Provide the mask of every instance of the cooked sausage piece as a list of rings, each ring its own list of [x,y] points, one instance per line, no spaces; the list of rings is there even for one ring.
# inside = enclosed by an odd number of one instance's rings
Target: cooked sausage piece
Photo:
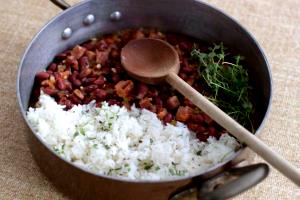
[[[127,81],[120,81],[115,85],[115,89],[118,96],[124,98],[128,98],[131,93],[132,93],[134,86],[133,81],[129,80],[125,80]]]
[[[176,116],[176,120],[183,122],[185,122],[189,120],[191,118],[193,110],[190,107],[186,106],[182,107],[184,106],[180,106],[177,111]]]

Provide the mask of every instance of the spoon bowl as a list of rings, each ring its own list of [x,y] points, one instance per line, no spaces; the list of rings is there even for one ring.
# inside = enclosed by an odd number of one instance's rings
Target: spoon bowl
[[[178,74],[180,67],[180,63],[178,54],[175,49],[171,45],[164,41],[157,39],[138,39],[130,41],[122,50],[121,53],[121,62],[124,67],[129,74],[133,77],[143,82],[151,84],[156,84],[164,81],[170,72]]]

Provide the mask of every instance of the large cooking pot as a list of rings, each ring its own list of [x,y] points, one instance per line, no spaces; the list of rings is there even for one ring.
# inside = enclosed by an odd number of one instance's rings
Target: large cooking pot
[[[237,194],[256,184],[266,177],[268,173],[268,167],[264,164],[258,164],[237,169],[237,164],[248,158],[247,147],[242,147],[229,161],[221,163],[205,172],[192,176],[159,181],[146,181],[128,180],[92,173],[59,157],[39,139],[26,119],[26,112],[36,72],[43,70],[51,61],[55,55],[77,44],[85,41],[100,34],[113,32],[120,29],[132,27],[156,27],[163,30],[181,33],[210,42],[216,42],[223,41],[225,45],[245,56],[251,82],[255,92],[255,118],[254,125],[256,136],[261,129],[269,110],[271,99],[271,76],[267,61],[261,48],[253,37],[237,22],[219,10],[199,1],[189,0],[87,0],[71,7],[62,0],[51,0],[57,5],[66,10],[49,22],[34,38],[27,49],[20,64],[17,80],[17,94],[22,114],[31,131],[28,131],[28,142],[34,158],[42,170],[59,189],[76,199],[167,199],[187,196],[194,192],[198,199],[224,199]]]

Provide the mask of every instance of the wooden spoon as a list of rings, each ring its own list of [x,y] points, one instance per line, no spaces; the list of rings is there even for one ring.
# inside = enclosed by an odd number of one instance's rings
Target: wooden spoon
[[[300,174],[298,169],[265,144],[254,135],[229,116],[220,109],[188,84],[177,75],[180,67],[179,58],[175,49],[169,44],[161,40],[155,39],[137,39],[129,42],[121,51],[121,62],[124,67],[131,76],[145,83],[155,84],[165,80],[173,87],[194,103],[198,107],[239,140],[239,141],[244,143],[269,163],[300,187]]]

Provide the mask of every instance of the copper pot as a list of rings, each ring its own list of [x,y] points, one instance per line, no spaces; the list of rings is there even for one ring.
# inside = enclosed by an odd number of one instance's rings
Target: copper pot
[[[50,0],[65,10],[44,26],[31,42],[23,56],[19,69],[17,80],[17,95],[22,114],[29,128],[28,135],[28,143],[34,158],[42,170],[59,189],[74,198],[79,199],[165,199],[178,198],[195,193],[198,199],[225,199],[240,193],[256,184],[265,178],[269,172],[266,164],[258,164],[236,169],[236,165],[247,158],[246,147],[241,148],[229,161],[221,163],[205,172],[188,177],[174,178],[169,180],[153,181],[128,180],[92,173],[59,157],[36,136],[26,119],[26,112],[36,72],[44,69],[58,53],[75,45],[103,33],[110,33],[124,28],[137,27],[156,27],[162,30],[180,33],[211,42],[221,42],[245,56],[251,83],[255,92],[255,118],[254,125],[256,136],[260,131],[268,114],[272,93],[272,84],[270,71],[267,60],[261,48],[251,34],[237,22],[221,11],[202,2],[191,0],[93,0],[87,0],[71,7],[65,2],[61,0]]]

